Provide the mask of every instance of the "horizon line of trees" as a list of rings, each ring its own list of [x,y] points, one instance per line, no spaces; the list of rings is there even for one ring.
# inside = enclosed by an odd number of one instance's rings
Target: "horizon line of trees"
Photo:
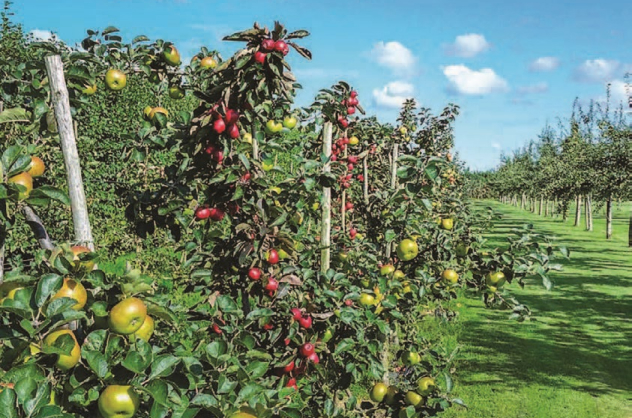
[[[613,202],[632,200],[632,119],[622,105],[612,110],[609,100],[604,103],[592,101],[584,109],[576,98],[569,120],[559,120],[557,126],[546,125],[536,140],[509,154],[502,154],[499,168],[483,172],[469,172],[467,176],[469,181],[469,193],[472,198],[492,198],[544,216],[561,215],[564,221],[568,220],[571,203],[575,203],[574,226],[580,226],[583,209],[586,230],[593,231],[593,211],[606,206],[606,238],[610,239],[612,235],[612,222]],[[632,217],[631,213],[628,244],[632,247]]]

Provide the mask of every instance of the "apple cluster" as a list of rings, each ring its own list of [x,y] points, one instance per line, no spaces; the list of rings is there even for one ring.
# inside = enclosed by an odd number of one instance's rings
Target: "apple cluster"
[[[266,60],[268,54],[275,51],[280,53],[285,57],[289,52],[289,45],[285,41],[280,39],[276,41],[270,38],[262,40],[259,48],[254,54],[254,59],[257,63],[264,64]]]

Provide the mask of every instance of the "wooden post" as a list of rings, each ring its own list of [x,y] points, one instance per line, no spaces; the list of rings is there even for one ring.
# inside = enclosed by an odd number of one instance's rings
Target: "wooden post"
[[[253,156],[252,154],[253,159],[258,161],[259,159],[259,150],[258,141],[256,137],[257,130],[256,129],[256,122],[253,122],[251,130],[253,131],[251,132],[252,138],[252,148]]]
[[[5,246],[6,232],[4,232],[4,228],[0,227],[2,230],[2,234],[0,237],[0,286],[3,282],[4,272]],[[6,205],[4,201],[0,205],[0,213],[6,216]],[[0,183],[4,183],[4,174],[2,164],[0,164]],[[3,110],[3,106],[4,104],[2,100],[0,100],[0,114]]]
[[[341,230],[343,234],[347,231],[346,223],[347,219],[346,218],[346,203],[347,191],[343,188],[341,196]],[[346,144],[344,153],[345,163],[349,164],[347,159],[348,155],[348,146]],[[345,130],[343,136],[343,137],[347,137],[347,130]],[[346,170],[347,175],[350,174],[349,170]]]
[[[393,147],[392,156],[392,163],[391,184],[391,188],[395,190],[397,183],[397,164],[398,152],[399,144],[395,143]]]
[[[331,260],[331,252],[330,248],[331,244],[331,188],[327,187],[323,187],[322,208],[321,245],[321,271],[324,275],[329,269]],[[328,160],[331,156],[332,150],[332,136],[333,126],[331,122],[326,122],[323,127],[323,153]],[[327,161],[324,166],[323,171],[328,174],[331,170],[331,166],[329,161]]]
[[[369,205],[368,181],[368,155],[366,155],[363,160],[363,196],[365,205]]]
[[[57,55],[45,57],[45,63],[48,73],[55,116],[57,122],[62,150],[64,157],[67,174],[68,186],[72,212],[75,240],[78,244],[87,246],[90,250],[94,250],[94,244],[89,221],[87,206],[83,185],[79,156],[76,145],[76,141],[70,107],[68,91],[66,85],[61,57]]]

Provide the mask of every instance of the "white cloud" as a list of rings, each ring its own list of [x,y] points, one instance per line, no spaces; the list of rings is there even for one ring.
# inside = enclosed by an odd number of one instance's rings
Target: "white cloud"
[[[399,75],[411,75],[414,71],[415,66],[417,59],[410,50],[400,43],[396,41],[389,42],[379,42],[375,44],[371,52],[372,57],[380,65],[388,68],[396,74]]]
[[[617,60],[596,59],[594,60],[587,60],[575,69],[574,78],[577,81],[589,83],[597,83],[611,81],[616,77],[619,70],[622,66]]]
[[[35,29],[30,32],[30,34],[35,41],[48,41],[52,39],[54,35],[51,31],[45,30]]]
[[[539,57],[530,63],[529,70],[533,72],[537,72],[552,71],[558,68],[560,64],[560,60],[556,57]]]
[[[492,148],[499,150],[501,150],[501,145],[497,142],[492,142],[491,145]]]
[[[489,49],[491,46],[487,41],[483,35],[471,33],[471,34],[460,35],[456,37],[455,42],[446,46],[446,52],[450,55],[461,57],[473,57]]]
[[[408,99],[413,98],[414,91],[414,87],[412,84],[402,81],[395,81],[387,84],[382,88],[373,90],[373,97],[375,105],[379,107],[390,108],[400,108],[405,100]]]
[[[447,77],[450,84],[448,90],[454,93],[468,95],[482,95],[500,92],[505,92],[509,90],[507,81],[498,75],[490,68],[484,68],[480,70],[473,70],[463,65],[452,65],[443,67],[443,74]]]
[[[632,86],[629,87],[629,93],[626,90],[626,83],[622,80],[615,80],[611,82],[610,89],[610,96],[611,105],[617,107],[623,105],[625,110],[629,110],[629,104],[628,102],[629,98],[627,94],[632,94]],[[606,98],[604,96],[602,101],[605,102]]]
[[[545,82],[541,82],[536,84],[525,86],[518,87],[516,91],[519,95],[534,94],[544,93],[548,91],[549,87],[547,83]]]

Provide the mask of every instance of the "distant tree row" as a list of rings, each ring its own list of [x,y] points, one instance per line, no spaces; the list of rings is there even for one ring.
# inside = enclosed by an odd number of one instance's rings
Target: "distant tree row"
[[[559,121],[557,128],[547,125],[538,137],[510,155],[502,155],[500,165],[496,170],[480,173],[469,173],[470,195],[475,198],[494,198],[545,216],[561,215],[567,221],[571,202],[575,201],[574,226],[580,226],[582,207],[585,212],[585,226],[588,231],[593,231],[593,210],[606,205],[606,235],[609,240],[612,235],[612,201],[632,199],[632,128],[630,112],[622,107],[611,109],[609,103],[604,104],[593,101],[584,109],[576,99],[570,118],[566,121]],[[632,221],[629,232],[629,245],[632,246]]]

